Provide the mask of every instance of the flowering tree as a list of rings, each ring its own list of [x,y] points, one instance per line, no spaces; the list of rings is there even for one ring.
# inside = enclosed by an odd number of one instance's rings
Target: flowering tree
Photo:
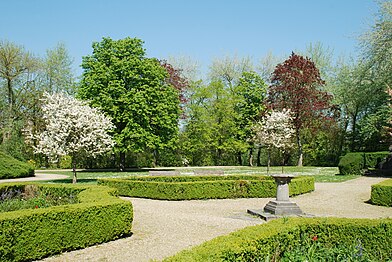
[[[76,159],[78,155],[83,154],[90,155],[94,157],[110,150],[113,146],[114,142],[108,132],[114,128],[110,118],[106,116],[97,109],[89,107],[86,102],[78,100],[73,97],[60,93],[51,94],[45,93],[44,95],[42,108],[43,112],[43,118],[45,122],[45,128],[40,134],[32,134],[31,138],[36,139],[38,142],[34,149],[34,153],[41,153],[49,157],[52,162],[57,162],[59,156],[68,155],[72,157],[73,173],[73,183],[77,182],[76,173]]]
[[[267,173],[269,172],[270,162],[270,151],[273,146],[283,152],[289,148],[293,146],[292,139],[295,133],[295,129],[293,125],[293,119],[290,110],[283,109],[282,111],[275,111],[273,110],[254,126],[255,138],[256,143],[266,145],[268,152],[268,156]],[[282,166],[282,174],[283,172],[283,164]]]

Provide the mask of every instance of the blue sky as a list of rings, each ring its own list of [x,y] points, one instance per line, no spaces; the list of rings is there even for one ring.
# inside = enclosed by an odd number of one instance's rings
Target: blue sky
[[[292,50],[304,50],[307,44],[318,42],[334,50],[335,55],[355,55],[358,51],[358,35],[368,29],[373,22],[378,8],[377,2],[372,0],[239,0],[199,0],[195,1],[177,0],[156,1],[150,0],[112,0],[108,1],[98,0],[3,0],[1,4],[2,13],[0,17],[0,39],[5,39],[20,45],[37,55],[43,56],[48,48],[54,48],[58,42],[64,42],[74,62],[76,75],[81,73],[80,65],[82,56],[91,54],[91,44],[107,36],[117,40],[128,36],[140,38],[144,41],[148,56],[164,59],[170,56],[189,56],[195,59],[204,67],[208,67],[213,59],[227,55],[250,56],[256,61],[269,52],[279,56],[289,55]]]

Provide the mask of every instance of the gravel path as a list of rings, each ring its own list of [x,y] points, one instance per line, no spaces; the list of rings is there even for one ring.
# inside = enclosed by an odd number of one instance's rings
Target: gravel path
[[[264,223],[262,220],[245,214],[248,208],[256,209],[261,208],[271,199],[244,199],[177,201],[162,201],[143,199],[123,198],[132,201],[134,209],[133,236],[77,251],[70,252],[46,259],[44,261],[138,261],[148,261],[152,259],[160,260],[186,248],[200,244],[217,236],[225,234],[247,226]],[[370,197],[370,185],[380,182],[384,178],[361,177],[357,179],[341,183],[317,183],[315,192],[292,198],[301,208],[304,212],[318,216],[328,216],[358,218],[371,218],[392,217],[392,208],[375,206],[365,203]]]
[[[2,179],[1,178],[0,183],[17,182],[23,182],[42,181],[48,180],[65,179],[69,177],[67,175],[49,174],[35,173],[35,176],[33,177],[18,178],[12,179]]]

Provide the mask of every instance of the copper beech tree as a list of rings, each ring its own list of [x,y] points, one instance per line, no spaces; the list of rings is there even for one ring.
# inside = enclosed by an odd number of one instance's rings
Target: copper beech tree
[[[277,65],[271,77],[271,85],[268,94],[268,103],[271,108],[277,110],[290,109],[293,117],[293,122],[295,129],[295,133],[298,150],[298,166],[302,166],[303,158],[303,151],[301,137],[301,131],[305,128],[309,128],[315,123],[321,123],[314,120],[320,120],[327,119],[327,112],[331,107],[330,103],[332,96],[326,92],[319,89],[326,83],[320,78],[320,73],[313,62],[308,58],[292,53],[288,59],[282,63]]]

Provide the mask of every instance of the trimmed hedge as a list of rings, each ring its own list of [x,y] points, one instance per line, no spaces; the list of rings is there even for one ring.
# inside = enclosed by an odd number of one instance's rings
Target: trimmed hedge
[[[15,178],[34,176],[34,168],[28,164],[20,161],[0,151],[0,179]]]
[[[371,202],[374,204],[384,206],[392,207],[392,179],[389,179],[374,185],[372,185],[371,190]]]
[[[34,184],[43,192],[58,196],[75,192],[80,203],[44,208],[19,210],[10,212],[0,213],[0,261],[29,261],[39,259],[62,252],[73,250],[116,239],[130,234],[133,217],[132,203],[122,200],[115,196],[115,190],[107,187],[94,186],[62,185]],[[0,185],[0,190],[22,188],[30,184],[25,183],[21,184],[6,184]]]
[[[389,152],[385,151],[386,152],[362,152],[348,153],[342,157],[341,157],[338,165],[339,169],[339,173],[342,175],[363,175],[363,169],[368,168],[375,168],[383,159],[389,155]]]
[[[249,227],[232,233],[228,235],[219,237],[195,247],[189,250],[185,250],[171,257],[162,260],[167,262],[180,261],[266,261],[273,258],[281,258],[285,252],[289,252],[302,243],[301,236],[306,236],[310,238],[317,235],[317,242],[324,244],[330,247],[338,247],[360,242],[364,251],[379,259],[378,261],[389,261],[392,257],[392,219],[373,220],[369,219],[322,218],[283,218],[266,223],[261,225]]]
[[[181,200],[204,199],[246,198],[257,198],[274,197],[276,194],[276,186],[274,181],[271,177],[250,175],[231,175],[229,176],[184,176],[162,177],[155,177],[149,176],[145,177],[117,178],[106,178],[98,179],[98,184],[113,187],[118,190],[119,195],[125,196],[166,200]],[[292,196],[314,191],[314,177],[295,177],[289,185],[291,197]]]

